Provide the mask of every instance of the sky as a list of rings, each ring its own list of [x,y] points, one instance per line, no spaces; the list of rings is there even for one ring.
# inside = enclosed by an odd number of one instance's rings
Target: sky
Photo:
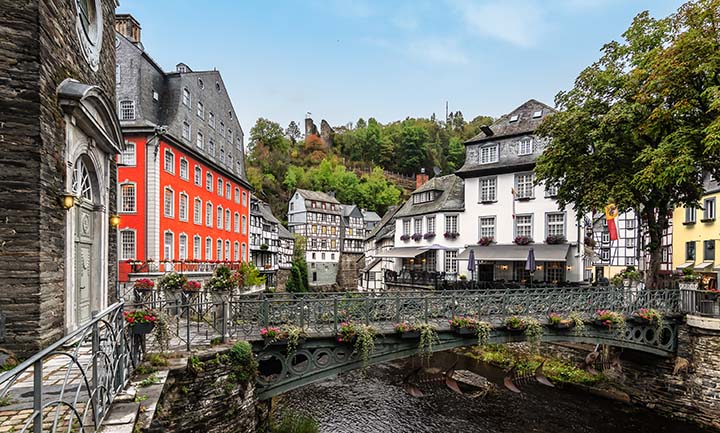
[[[478,115],[501,116],[532,97],[554,107],[554,97],[559,91],[569,89],[580,71],[599,58],[603,44],[620,38],[636,14],[648,9],[653,17],[664,17],[680,7],[682,0],[294,0],[121,0],[117,13],[131,13],[142,25],[142,42],[147,52],[166,70],[173,70],[180,61],[197,70],[219,69],[246,135],[260,116],[276,121],[284,127],[293,119],[300,125],[309,111],[317,124],[324,118],[332,125],[342,125],[371,116],[384,123],[411,117],[444,117],[446,100],[451,111],[461,111],[467,121]]]

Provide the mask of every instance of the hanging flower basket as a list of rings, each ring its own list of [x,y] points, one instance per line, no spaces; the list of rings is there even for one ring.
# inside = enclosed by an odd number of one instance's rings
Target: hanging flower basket
[[[130,327],[132,334],[137,335],[145,335],[152,332],[158,319],[155,313],[151,310],[137,310],[133,311],[125,311],[123,314],[126,324]]]
[[[519,317],[515,316],[510,316],[512,317],[507,318],[505,322],[506,329],[511,332],[523,332],[527,329],[527,325],[526,321]]]
[[[531,238],[526,236],[516,236],[513,242],[518,245],[527,245],[533,242]]]
[[[480,238],[478,242],[478,245],[483,246],[488,246],[492,244],[494,240],[493,237],[488,236],[484,236]]]
[[[395,325],[395,331],[399,334],[402,339],[420,339],[420,331],[413,325],[407,322],[403,322]]]
[[[155,326],[155,323],[140,323],[131,326],[132,334],[137,335],[146,335],[152,332]]]

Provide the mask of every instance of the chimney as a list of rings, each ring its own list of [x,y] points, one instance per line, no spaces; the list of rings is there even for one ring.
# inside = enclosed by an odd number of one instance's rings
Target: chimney
[[[429,180],[429,176],[425,173],[425,168],[421,168],[420,173],[416,174],[416,185],[415,189],[419,188],[423,185]]]
[[[115,19],[115,27],[116,31],[124,36],[135,44],[139,44],[141,41],[141,27],[138,21],[130,14],[116,14]]]

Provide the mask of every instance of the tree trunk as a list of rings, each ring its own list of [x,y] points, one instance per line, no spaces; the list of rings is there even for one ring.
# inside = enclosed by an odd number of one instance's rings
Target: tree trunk
[[[649,254],[649,262],[646,270],[645,281],[646,287],[650,289],[654,289],[658,287],[659,275],[661,266],[662,254],[662,242],[663,234],[668,224],[668,210],[663,207],[657,208],[647,208],[644,212],[643,216],[648,228],[649,242],[646,248]]]

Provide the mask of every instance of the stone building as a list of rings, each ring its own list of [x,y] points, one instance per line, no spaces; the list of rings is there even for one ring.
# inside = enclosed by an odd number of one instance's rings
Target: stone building
[[[195,71],[182,62],[174,70],[166,72],[153,60],[142,45],[140,24],[131,15],[117,15],[117,97],[123,134],[126,144],[119,171],[120,235],[120,271],[122,281],[130,280],[140,273],[201,268],[210,273],[211,266],[186,266],[186,262],[205,264],[221,262],[235,264],[249,260],[249,241],[248,226],[251,187],[246,178],[244,159],[244,135],[220,73],[215,70]]]
[[[311,287],[330,286],[336,284],[341,244],[341,220],[342,206],[334,196],[326,193],[301,189],[297,189],[289,201],[288,224],[290,232],[306,238],[306,258],[308,265],[309,282]]]
[[[105,308],[116,297],[116,235],[110,221],[116,210],[116,155],[121,151],[123,143],[115,107],[115,55],[114,12],[116,0],[40,0],[3,2],[0,13],[0,107],[0,200],[0,346],[25,356],[56,340],[91,318],[91,312]]]

